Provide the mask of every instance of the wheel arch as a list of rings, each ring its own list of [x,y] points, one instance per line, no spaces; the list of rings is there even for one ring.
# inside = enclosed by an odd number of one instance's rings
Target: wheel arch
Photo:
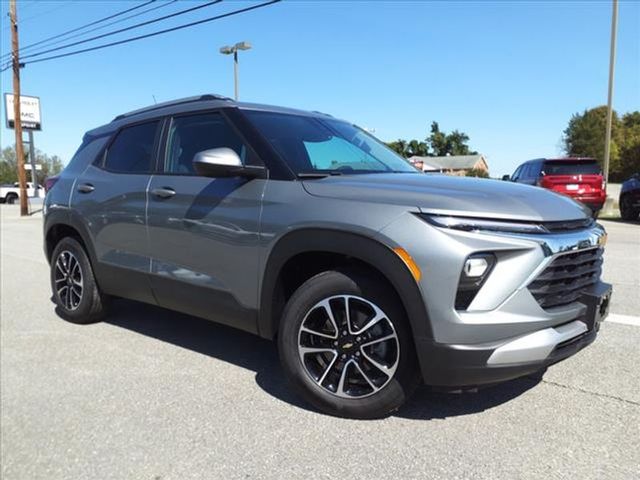
[[[433,338],[431,327],[420,289],[405,264],[389,247],[374,239],[358,234],[336,230],[309,228],[294,231],[283,236],[271,250],[264,271],[260,295],[260,306],[258,320],[258,331],[261,337],[272,339],[277,335],[281,313],[284,306],[283,292],[279,289],[283,287],[283,273],[289,263],[302,255],[324,255],[328,257],[350,259],[358,265],[372,268],[378,272],[395,290],[407,315],[414,338]]]
[[[75,238],[81,243],[88,255],[92,266],[95,266],[95,251],[88,230],[81,221],[73,216],[69,211],[63,210],[59,211],[52,211],[47,214],[45,221],[44,233],[45,245],[45,256],[50,263],[53,251],[58,242],[63,238],[69,236]]]

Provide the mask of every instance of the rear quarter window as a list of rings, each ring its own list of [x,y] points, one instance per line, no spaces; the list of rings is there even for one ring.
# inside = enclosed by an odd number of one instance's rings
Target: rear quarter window
[[[97,157],[103,150],[108,140],[109,136],[93,137],[85,136],[82,143],[64,170],[64,173],[75,174],[80,174],[87,166],[95,161]]]

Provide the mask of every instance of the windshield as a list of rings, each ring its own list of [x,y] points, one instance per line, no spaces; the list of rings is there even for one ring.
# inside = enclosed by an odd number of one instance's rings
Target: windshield
[[[324,174],[389,173],[399,172],[408,173],[417,173],[416,169],[381,142],[359,128],[342,121],[327,118],[259,111],[244,111],[251,121],[266,138],[295,174]]]
[[[601,169],[595,160],[588,160],[584,161],[550,161],[544,163],[543,172],[546,175],[574,175],[601,174]]]

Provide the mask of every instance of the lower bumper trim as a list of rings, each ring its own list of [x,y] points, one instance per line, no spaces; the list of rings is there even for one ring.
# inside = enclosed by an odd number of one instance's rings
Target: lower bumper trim
[[[585,333],[588,329],[586,324],[581,321],[577,320],[557,327],[548,328],[521,337],[502,345],[495,350],[493,352],[487,361],[487,365],[495,365],[521,363],[540,361],[546,359],[556,346],[560,344],[568,341]]]

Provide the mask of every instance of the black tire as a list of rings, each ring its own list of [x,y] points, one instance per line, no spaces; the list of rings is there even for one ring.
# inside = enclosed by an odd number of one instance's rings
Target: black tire
[[[385,281],[354,269],[346,269],[338,271],[327,271],[314,276],[299,287],[288,301],[280,323],[278,342],[280,358],[286,376],[303,398],[322,412],[341,417],[368,419],[384,417],[396,410],[408,399],[420,383],[420,375],[412,336],[408,320],[399,300],[391,288]],[[394,355],[396,367],[392,375],[381,375],[381,371],[369,370],[363,348],[379,348],[360,346],[364,341],[354,344],[344,343],[351,352],[353,358],[358,355],[359,366],[351,365],[351,372],[355,371],[356,378],[348,381],[359,382],[366,388],[365,377],[356,377],[366,370],[381,377],[380,389],[376,391],[368,380],[372,393],[354,398],[345,398],[329,391],[330,386],[322,386],[307,369],[301,357],[307,358],[298,349],[303,334],[300,329],[308,313],[312,312],[319,302],[330,298],[337,302],[336,296],[347,296],[351,300],[345,300],[345,306],[351,302],[351,308],[362,307],[368,308],[365,301],[375,305],[385,314],[385,328],[392,328],[397,338],[387,352],[397,348]],[[336,348],[332,362],[324,361],[329,365],[326,370],[337,369],[335,374],[339,376],[341,361],[339,351],[342,346]],[[337,336],[346,333],[343,329],[345,324],[341,324],[336,331]],[[360,324],[354,331],[364,331],[364,327]],[[334,324],[341,323],[336,314]],[[339,386],[333,381],[336,392]],[[352,310],[352,317],[358,316]]]
[[[622,220],[631,221],[636,220],[640,214],[640,212],[638,209],[634,209],[631,203],[629,196],[625,195],[620,200],[620,211]]]
[[[95,279],[89,259],[82,245],[75,239],[71,237],[65,237],[56,245],[51,258],[51,271],[50,275],[53,299],[57,307],[56,310],[61,317],[68,321],[79,324],[88,324],[97,322],[103,319],[106,314],[106,309],[108,297],[101,293]],[[73,294],[73,291],[80,291],[80,295]],[[83,287],[78,289],[78,280]],[[66,285],[66,294],[64,289]]]
[[[8,204],[12,205],[15,204],[15,203],[18,198],[18,196],[14,193],[10,193],[6,195],[5,199],[5,203]]]

